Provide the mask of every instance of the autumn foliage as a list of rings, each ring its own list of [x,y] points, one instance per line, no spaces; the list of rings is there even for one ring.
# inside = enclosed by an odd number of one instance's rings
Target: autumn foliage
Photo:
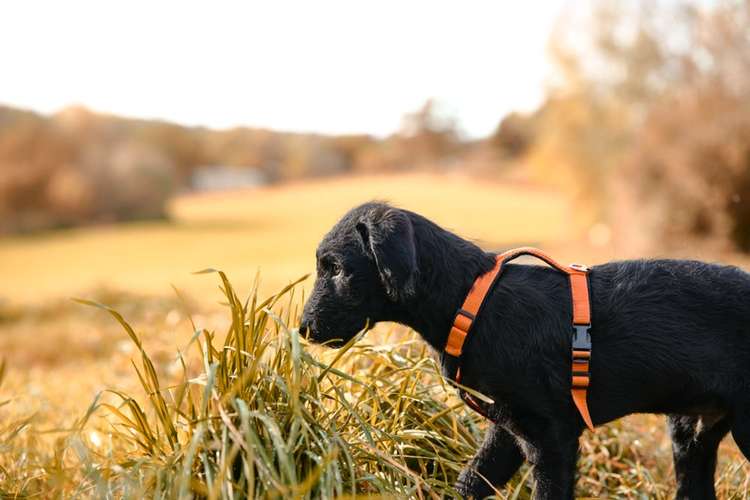
[[[558,68],[558,82],[537,115],[536,139],[529,158],[541,177],[558,181],[593,206],[588,219],[612,222],[625,239],[646,241],[651,250],[684,246],[687,240],[750,250],[750,37],[750,2],[720,2],[712,8],[700,7],[688,3],[664,4],[653,2],[627,6],[613,2],[600,2],[588,22],[590,37],[584,45],[573,39],[570,21],[551,39],[551,51]]]
[[[0,232],[14,232],[90,223],[164,217],[166,202],[173,193],[191,188],[191,175],[197,167],[227,166],[256,169],[270,182],[353,172],[377,172],[401,170],[437,164],[458,153],[461,144],[453,123],[439,118],[429,100],[421,109],[405,117],[403,130],[384,139],[363,135],[336,136],[284,133],[261,129],[241,128],[219,131],[202,128],[189,128],[166,122],[126,119],[94,113],[79,107],[70,108],[50,117],[0,106]]]

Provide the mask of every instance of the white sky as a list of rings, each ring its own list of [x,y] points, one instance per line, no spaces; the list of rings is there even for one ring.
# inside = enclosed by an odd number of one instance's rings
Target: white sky
[[[0,2],[0,102],[51,113],[71,104],[82,104],[93,109],[128,116],[166,119],[186,124],[219,127],[246,125],[286,130],[343,133],[364,132],[383,135],[397,130],[403,113],[416,109],[429,97],[435,97],[455,116],[468,136],[487,135],[508,110],[531,110],[541,101],[549,69],[545,47],[551,28],[566,0],[518,2],[499,1],[380,0],[227,2],[105,1],[18,1]]]

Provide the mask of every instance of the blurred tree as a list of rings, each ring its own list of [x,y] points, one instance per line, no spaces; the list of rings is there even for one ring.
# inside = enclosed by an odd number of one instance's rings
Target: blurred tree
[[[626,166],[625,174],[646,181],[632,186],[636,203],[660,208],[651,212],[650,228],[669,243],[680,245],[685,233],[722,242],[728,240],[742,250],[750,251],[750,35],[750,2],[721,3],[711,12],[691,11],[691,26],[690,51],[682,56],[682,62],[685,69],[682,79],[665,99],[653,106],[637,135],[634,150]]]
[[[588,215],[586,222],[607,217],[607,193],[609,176],[624,162],[635,132],[643,121],[647,109],[668,85],[667,81],[678,77],[667,70],[668,63],[662,47],[666,34],[672,33],[671,29],[665,30],[663,24],[672,13],[657,11],[652,2],[626,3],[602,0],[594,3],[590,16],[582,18],[568,17],[562,19],[550,38],[549,52],[556,69],[548,99],[541,108],[536,133],[537,138],[531,159],[533,166],[543,178],[554,180],[573,192],[588,210],[577,212]]]
[[[535,141],[536,115],[527,115],[513,112],[504,117],[489,139],[490,144],[504,156],[511,158],[516,158],[525,154],[529,148]]]
[[[429,98],[417,111],[407,114],[403,117],[401,130],[398,135],[400,148],[404,150],[404,155],[408,158],[404,163],[409,166],[418,164],[433,163],[440,159],[450,158],[459,151],[461,144],[455,118],[440,109],[435,100]]]
[[[551,38],[550,51],[558,69],[548,99],[544,104],[531,156],[536,169],[546,178],[555,178],[575,192],[592,210],[578,211],[589,216],[588,222],[603,218],[619,220],[623,212],[640,214],[639,224],[629,224],[640,232],[650,228],[652,242],[683,244],[685,234],[716,239],[729,238],[741,248],[750,249],[750,192],[745,192],[750,174],[748,122],[750,117],[750,1],[720,2],[710,6],[688,2],[642,2],[634,4],[603,0],[596,2],[586,29],[574,28],[579,19],[567,18]],[[610,202],[617,195],[617,203]]]
[[[54,124],[47,121],[32,113],[20,112],[0,107],[0,231],[14,231],[44,227],[59,222],[50,218],[50,214],[55,208],[46,196],[52,179],[63,169],[74,163],[77,156],[77,145],[73,142]]]
[[[360,135],[346,135],[330,138],[331,148],[341,153],[344,164],[343,170],[347,171],[351,171],[360,169],[361,158],[365,151],[373,147],[377,147],[379,142],[371,136],[362,134]]]
[[[125,140],[114,147],[103,150],[101,156],[89,158],[89,162],[86,166],[90,178],[95,179],[98,219],[118,221],[138,219],[152,219],[166,217],[166,202],[175,190],[175,167],[171,160],[162,152],[143,143]]]
[[[125,119],[93,112],[81,107],[70,107],[50,117],[0,107],[0,232],[28,230],[94,222],[164,216],[167,198],[179,187],[188,188],[196,167],[218,166],[260,169],[271,182],[289,179],[336,174],[352,171],[380,171],[424,166],[439,167],[456,156],[463,147],[453,119],[429,100],[423,107],[405,118],[403,130],[382,141],[363,135],[334,137],[312,134],[287,133],[243,127],[220,131],[203,128],[190,128],[160,121]]]
[[[170,123],[156,121],[158,122],[146,122],[139,125],[132,138],[137,141],[146,144],[153,149],[157,149],[173,163],[176,174],[181,182],[186,182],[193,170],[197,167],[212,163],[209,158],[204,143],[204,139],[207,134],[206,129],[196,128],[188,128]]]

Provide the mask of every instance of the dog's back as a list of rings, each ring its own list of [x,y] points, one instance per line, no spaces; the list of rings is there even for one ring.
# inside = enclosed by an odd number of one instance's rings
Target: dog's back
[[[721,407],[736,397],[738,391],[745,391],[750,381],[750,274],[735,267],[681,260],[617,261],[594,267],[591,273],[594,351],[592,397],[608,401],[602,407],[616,414],[619,409],[633,411],[632,405],[638,400],[639,412],[689,412]]]

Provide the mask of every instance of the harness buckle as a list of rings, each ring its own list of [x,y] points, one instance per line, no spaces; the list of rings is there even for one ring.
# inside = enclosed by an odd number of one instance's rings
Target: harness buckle
[[[573,339],[573,343],[572,347],[574,351],[575,350],[591,351],[592,347],[591,340],[591,336],[590,332],[591,324],[574,324],[573,327],[574,332]]]

